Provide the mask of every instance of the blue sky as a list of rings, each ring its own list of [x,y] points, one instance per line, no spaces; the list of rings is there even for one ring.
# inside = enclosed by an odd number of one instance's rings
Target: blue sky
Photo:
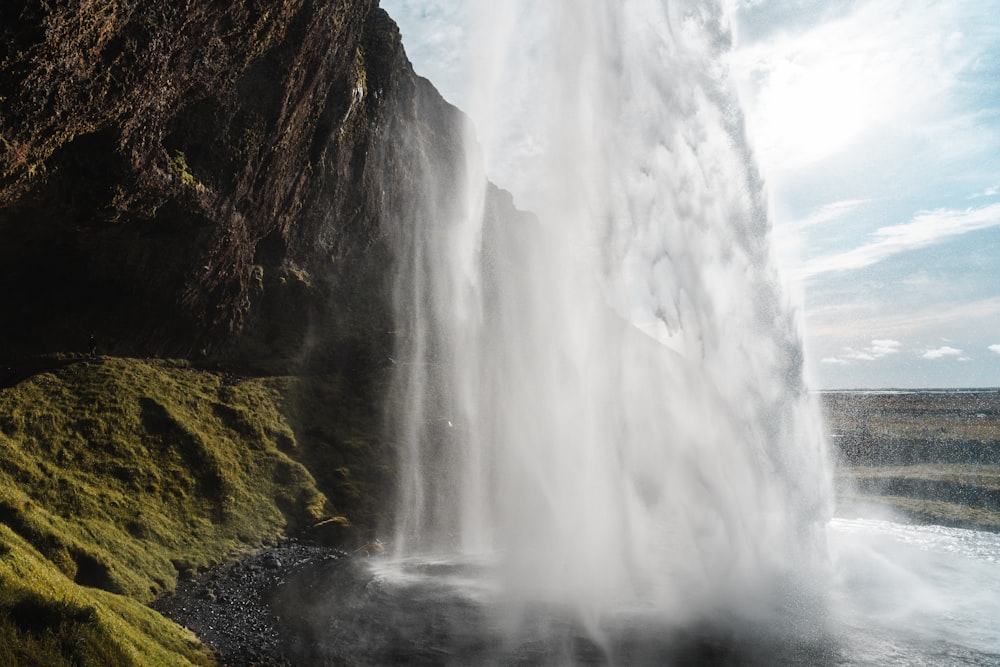
[[[750,135],[768,188],[775,248],[804,317],[809,379],[814,388],[1000,386],[1000,0],[738,0],[734,6],[735,48],[727,65],[740,87]],[[400,23],[405,47],[418,72],[432,80],[446,98],[462,108],[472,65],[465,43],[472,30],[471,3],[457,0],[382,0],[382,5]],[[489,175],[504,186],[502,172]]]

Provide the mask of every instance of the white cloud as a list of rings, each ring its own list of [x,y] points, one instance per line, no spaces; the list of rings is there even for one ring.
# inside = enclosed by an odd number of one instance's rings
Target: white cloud
[[[869,349],[874,356],[880,357],[898,353],[902,344],[899,341],[887,339],[877,339],[872,341],[872,345]]]
[[[864,199],[849,199],[833,202],[823,205],[816,209],[806,217],[782,225],[782,227],[788,227],[797,231],[801,231],[828,223],[839,219],[853,212],[868,201]]]
[[[1000,344],[996,344],[998,345],[991,345],[987,348],[991,351],[995,353],[1000,354]]]
[[[960,210],[941,209],[919,213],[909,222],[877,229],[871,236],[872,241],[848,251],[819,257],[807,262],[799,272],[800,277],[809,278],[825,273],[860,269],[880,262],[896,254],[928,246],[944,239],[973,231],[1000,225],[1000,202],[985,207]]]
[[[930,360],[934,360],[949,357],[962,357],[962,350],[949,346],[942,346],[942,347],[927,350],[921,357]]]
[[[863,0],[821,10],[818,6],[811,11],[824,19],[807,26],[795,25],[802,12],[776,10],[771,23],[785,21],[791,29],[772,29],[765,37],[738,44],[733,67],[744,84],[750,124],[765,165],[770,169],[791,170],[831,157],[858,145],[871,132],[883,127],[927,128],[946,116],[953,91],[959,86],[963,73],[973,66],[982,47],[960,30],[971,20],[986,18],[973,2],[942,3],[931,0]]]
[[[815,228],[840,220],[855,211],[868,201],[863,199],[849,199],[832,202],[818,207],[805,217],[785,222],[775,218],[775,226],[772,236],[772,244],[777,254],[784,266],[795,267],[801,263],[800,257],[808,233]]]
[[[995,185],[988,188],[982,192],[977,193],[971,196],[970,199],[984,198],[988,198],[993,197],[1000,194],[1000,185]]]
[[[922,310],[907,309],[902,312],[888,312],[883,302],[858,300],[848,304],[837,304],[815,307],[807,313],[810,335],[829,339],[848,341],[856,337],[858,331],[877,333],[880,337],[901,339],[936,336],[956,323],[963,323],[962,326],[984,329],[995,326],[996,321],[1000,320],[1000,296],[960,303],[945,304],[929,303]]]
[[[902,344],[898,341],[889,339],[874,339],[872,344],[861,349],[856,349],[852,347],[844,347],[842,353],[839,357],[828,357],[821,360],[822,363],[833,364],[848,364],[852,361],[874,361],[890,355],[897,354],[900,350]]]

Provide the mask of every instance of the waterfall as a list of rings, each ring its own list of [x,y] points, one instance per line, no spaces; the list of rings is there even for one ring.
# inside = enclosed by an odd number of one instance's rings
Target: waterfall
[[[588,620],[624,605],[638,605],[680,622],[721,609],[750,614],[807,585],[823,569],[825,524],[830,512],[829,473],[817,409],[804,386],[800,332],[772,259],[764,188],[745,138],[740,106],[725,64],[731,39],[722,2],[686,0],[554,0],[544,3],[481,3],[483,31],[472,40],[476,67],[463,155],[442,171],[431,158],[413,176],[423,190],[397,246],[397,345],[393,436],[401,446],[395,549],[406,554],[486,555],[497,560],[497,585],[511,601],[568,604]],[[486,178],[493,168],[502,172],[522,211]]]

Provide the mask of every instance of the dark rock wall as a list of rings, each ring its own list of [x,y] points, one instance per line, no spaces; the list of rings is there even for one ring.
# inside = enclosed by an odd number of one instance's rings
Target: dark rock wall
[[[339,366],[378,363],[391,347],[392,238],[419,200],[412,170],[428,161],[458,165],[460,114],[411,70],[394,23],[372,0],[248,0],[234,1],[79,0],[53,3],[30,0],[0,6],[0,355],[8,358],[60,351],[84,351],[93,334],[102,353],[218,357],[290,368],[305,359]]]

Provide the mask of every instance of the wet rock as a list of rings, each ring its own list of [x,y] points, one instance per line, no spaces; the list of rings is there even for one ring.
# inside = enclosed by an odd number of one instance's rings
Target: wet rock
[[[355,550],[355,555],[360,555],[366,557],[380,555],[385,552],[385,546],[380,540],[375,540]]]
[[[283,374],[303,368],[329,368],[361,378],[374,376],[386,364],[394,343],[392,245],[424,214],[418,202],[428,201],[420,173],[464,174],[463,115],[411,69],[396,25],[375,0],[237,0],[231,3],[166,3],[149,0],[100,2],[108,21],[81,21],[78,3],[29,3],[36,9],[23,13],[20,3],[0,3],[0,32],[11,47],[0,73],[0,125],[7,150],[0,152],[0,286],[0,310],[13,325],[0,329],[0,359],[5,362],[58,352],[91,353],[97,340],[100,354],[183,357],[231,367],[227,384],[260,372]],[[278,445],[289,452],[297,442],[283,437]]]
[[[325,519],[316,523],[305,532],[304,538],[314,543],[329,547],[345,547],[349,549],[358,542],[357,531],[346,517],[338,516]]]
[[[221,664],[232,667],[293,665],[283,653],[279,619],[267,603],[270,593],[288,578],[301,570],[326,562],[346,558],[345,552],[321,546],[289,540],[268,551],[251,556],[239,562],[220,566],[192,580],[182,582],[174,593],[159,599],[151,605],[157,611],[191,630],[205,643],[215,651]]]

